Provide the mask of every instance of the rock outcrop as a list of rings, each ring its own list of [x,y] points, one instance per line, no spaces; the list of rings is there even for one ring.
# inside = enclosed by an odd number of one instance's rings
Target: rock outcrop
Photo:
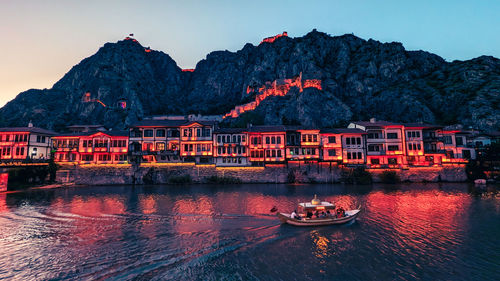
[[[129,38],[115,43],[107,43],[95,54],[76,65],[49,90],[29,90],[20,94],[0,110],[0,126],[15,126],[26,125],[30,119],[38,126],[59,130],[72,123],[103,124],[109,127],[121,128],[148,115],[201,113],[225,115],[238,106],[255,101],[259,91],[249,91],[273,81],[284,80],[295,81],[300,75],[304,81],[321,81],[320,87],[299,88],[292,85],[285,95],[269,96],[253,109],[225,121],[235,126],[250,122],[256,124],[300,124],[322,127],[343,126],[350,120],[367,119],[371,117],[392,121],[440,123],[445,125],[458,123],[482,129],[498,129],[500,125],[500,60],[485,56],[466,61],[447,62],[437,55],[422,51],[406,51],[401,43],[383,43],[373,40],[364,40],[353,35],[331,36],[314,30],[303,37],[293,38],[285,36],[278,37],[272,42],[264,42],[256,46],[247,44],[238,52],[214,51],[198,63],[194,71],[182,71],[167,54],[142,47],[139,42]],[[84,93],[90,93],[91,98],[100,100],[104,104],[83,101]],[[126,110],[116,105],[119,100],[126,100]]]

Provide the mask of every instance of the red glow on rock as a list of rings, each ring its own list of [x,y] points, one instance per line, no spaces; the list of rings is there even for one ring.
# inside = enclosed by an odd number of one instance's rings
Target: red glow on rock
[[[255,100],[246,104],[241,105],[237,106],[228,113],[223,116],[223,118],[231,117],[236,118],[246,111],[250,111],[255,110],[260,103],[264,100],[270,96],[283,96],[287,95],[291,88],[295,87],[299,88],[299,91],[302,92],[304,88],[315,88],[322,91],[321,80],[319,79],[302,80],[302,72],[298,77],[290,79],[279,79],[272,82],[265,82],[267,83],[258,89],[259,94],[256,95]],[[247,86],[246,92],[248,94],[254,91],[254,87]]]
[[[265,42],[268,43],[272,43],[278,38],[283,37],[287,37],[288,35],[286,31],[281,34],[277,34],[277,35],[265,38],[261,41],[261,44]]]
[[[182,72],[194,72],[195,69],[182,69]]]

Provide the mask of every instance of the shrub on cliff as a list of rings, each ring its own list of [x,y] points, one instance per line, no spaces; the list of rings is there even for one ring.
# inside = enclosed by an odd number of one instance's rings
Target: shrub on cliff
[[[184,175],[176,176],[171,176],[169,179],[169,183],[172,184],[184,184],[191,183],[192,181],[191,176],[188,174]]]
[[[394,184],[400,182],[400,178],[395,171],[384,171],[380,174],[380,178],[381,182],[390,184]]]
[[[242,180],[236,177],[226,176],[219,177],[219,176],[214,175],[209,177],[208,177],[205,179],[207,183],[214,184],[241,184],[242,182]]]
[[[362,167],[358,167],[354,169],[343,169],[341,177],[341,181],[345,183],[356,184],[371,184],[372,182],[372,175]]]

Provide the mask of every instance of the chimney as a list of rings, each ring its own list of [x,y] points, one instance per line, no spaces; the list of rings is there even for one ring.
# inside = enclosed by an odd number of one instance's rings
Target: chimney
[[[375,123],[376,122],[376,118],[370,118],[370,123]]]
[[[33,126],[33,124],[31,120],[30,120],[28,124],[28,127],[32,128]]]

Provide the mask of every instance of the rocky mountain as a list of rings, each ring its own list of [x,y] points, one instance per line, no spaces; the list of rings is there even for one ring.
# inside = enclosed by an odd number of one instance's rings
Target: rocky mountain
[[[238,52],[214,51],[198,63],[194,71],[182,71],[167,54],[144,47],[131,38],[114,43],[107,43],[95,54],[81,61],[49,90],[27,90],[0,109],[0,126],[13,126],[26,125],[31,119],[36,126],[59,130],[70,124],[103,124],[110,127],[121,128],[148,115],[201,113],[223,115],[244,104],[246,109],[224,120],[230,125],[237,126],[250,122],[254,124],[300,124],[320,127],[343,126],[350,120],[365,120],[372,117],[392,121],[440,123],[445,125],[458,123],[483,129],[500,129],[500,59],[484,56],[466,61],[447,62],[437,55],[422,51],[406,51],[401,43],[383,43],[373,40],[364,40],[353,35],[331,36],[314,30],[303,37],[293,38],[283,36],[256,46],[248,43]],[[319,85],[308,86],[308,81],[319,81]],[[121,101],[126,101],[126,109],[119,106]]]

